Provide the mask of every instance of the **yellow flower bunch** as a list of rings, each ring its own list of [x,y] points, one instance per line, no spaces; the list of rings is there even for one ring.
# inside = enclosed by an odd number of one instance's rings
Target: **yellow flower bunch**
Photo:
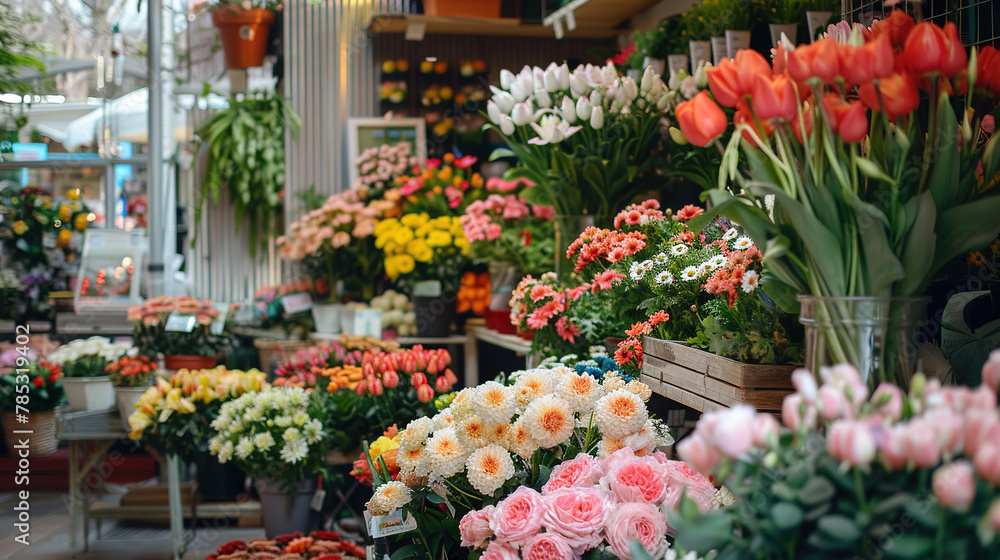
[[[459,256],[470,257],[470,246],[458,216],[444,216],[431,219],[427,213],[408,213],[397,219],[392,218],[381,221],[375,229],[376,247],[382,250],[385,256],[384,262],[386,273],[392,280],[412,273],[419,264],[431,264],[448,257]]]

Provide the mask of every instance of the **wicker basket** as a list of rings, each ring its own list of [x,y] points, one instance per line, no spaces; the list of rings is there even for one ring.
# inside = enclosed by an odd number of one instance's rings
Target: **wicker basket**
[[[3,433],[8,455],[18,455],[16,447],[22,439],[29,438],[30,457],[44,457],[52,455],[57,451],[58,442],[55,436],[56,432],[56,413],[54,409],[49,411],[28,413],[28,422],[24,423],[17,422],[16,415],[13,411],[0,412],[0,424],[2,424]],[[31,431],[31,434],[15,434],[14,430],[23,431]]]
[[[293,358],[298,351],[307,349],[315,345],[312,341],[286,340],[270,338],[258,338],[254,340],[254,344],[258,351],[261,370],[272,374],[277,365]]]

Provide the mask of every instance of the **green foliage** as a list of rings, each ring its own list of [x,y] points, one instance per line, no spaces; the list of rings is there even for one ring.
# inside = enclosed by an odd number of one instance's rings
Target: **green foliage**
[[[0,0],[0,91],[23,94],[29,92],[28,85],[15,79],[19,70],[26,68],[34,68],[40,71],[46,70],[44,64],[35,57],[42,52],[42,48],[36,41],[23,34],[32,20],[21,14],[19,10],[14,9],[9,0]]]
[[[65,393],[62,385],[59,381],[60,373],[59,367],[45,362],[28,361],[25,356],[19,356],[15,364],[20,371],[16,370],[0,375],[0,410],[9,412],[16,411],[42,412],[54,409],[65,401]],[[19,406],[24,408],[15,408]]]
[[[686,31],[681,13],[662,20],[654,29],[644,32],[635,32],[634,39],[636,47],[635,51],[629,58],[627,63],[630,68],[641,70],[644,57],[656,59],[666,59],[669,54],[685,54],[688,48]]]
[[[265,245],[275,229],[275,220],[284,195],[285,181],[285,129],[287,124],[294,135],[302,122],[281,96],[265,93],[241,98],[236,96],[230,99],[228,108],[216,111],[197,132],[198,145],[208,144],[208,155],[203,183],[195,208],[195,224],[199,224],[206,199],[218,204],[221,189],[225,186],[235,210],[238,231],[246,221],[249,227],[251,252]]]

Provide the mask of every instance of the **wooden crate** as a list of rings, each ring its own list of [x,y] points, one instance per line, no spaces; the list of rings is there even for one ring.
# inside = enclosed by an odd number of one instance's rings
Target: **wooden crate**
[[[676,342],[646,337],[643,343],[644,356],[641,380],[652,388],[653,392],[702,412],[706,412],[742,403],[750,404],[761,411],[780,411],[784,397],[793,391],[791,380],[792,366],[759,365],[745,364]]]

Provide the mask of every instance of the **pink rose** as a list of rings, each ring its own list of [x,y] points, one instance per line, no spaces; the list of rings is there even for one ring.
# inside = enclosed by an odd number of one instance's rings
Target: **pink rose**
[[[522,545],[531,537],[540,532],[543,509],[542,496],[532,488],[520,486],[512,494],[498,504],[488,524],[498,540],[518,545]]]
[[[976,486],[973,474],[973,465],[965,460],[959,460],[942,466],[935,471],[932,478],[933,491],[939,502],[943,506],[960,512],[967,511],[976,495]]]
[[[783,401],[781,416],[782,422],[785,426],[794,431],[802,429],[809,429],[815,426],[817,417],[817,413],[815,405],[805,402],[800,394],[792,394],[785,397]]]
[[[529,540],[521,551],[523,560],[575,560],[575,555],[568,542],[559,535],[552,533],[543,533],[537,535]]]
[[[1000,389],[1000,350],[995,350],[990,353],[988,361],[984,365],[982,371],[982,382],[996,392]]]
[[[658,505],[662,502],[666,489],[665,470],[659,462],[651,458],[637,457],[630,461],[618,461],[611,470],[606,472],[603,481],[620,502],[644,502]]]
[[[602,540],[601,533],[610,510],[607,495],[599,488],[562,488],[551,492],[544,496],[545,509],[543,516],[543,524],[548,531],[562,536],[569,545],[581,554],[599,544]]]
[[[1000,444],[991,441],[983,444],[975,455],[974,463],[976,471],[983,479],[995,485],[1000,484]]]
[[[598,459],[588,454],[582,453],[569,461],[565,461],[554,467],[547,482],[542,488],[542,495],[561,488],[582,487],[589,487],[596,483],[601,475]]]
[[[882,382],[876,389],[873,395],[872,399],[877,406],[879,411],[888,418],[897,421],[902,418],[903,408],[903,394],[899,387],[894,384],[886,382]]]
[[[703,473],[710,473],[722,459],[721,453],[705,441],[697,429],[694,433],[681,441],[677,445],[677,450],[679,457],[691,464],[694,469]]]
[[[668,476],[668,486],[666,496],[661,508],[664,513],[677,510],[681,495],[684,494],[695,502],[702,513],[706,512],[710,509],[715,493],[715,486],[709,479],[693,469],[686,463],[682,461],[669,461],[667,472]]]
[[[606,530],[606,536],[610,551],[621,559],[632,560],[630,544],[633,540],[637,540],[653,558],[659,558],[664,555],[669,545],[666,540],[667,523],[665,517],[657,508],[650,504],[633,502],[622,504],[612,513],[608,520]]]
[[[767,448],[777,443],[780,430],[780,426],[772,414],[764,413],[758,413],[754,418],[752,427],[753,437],[753,445],[762,448]]]
[[[861,422],[840,420],[833,423],[829,430],[827,438],[827,447],[829,452],[834,458],[848,463],[852,466],[869,466],[876,456],[876,443],[869,427]]]
[[[520,560],[519,555],[517,550],[508,544],[497,541],[491,541],[480,558],[483,560]]]
[[[460,521],[459,528],[462,538],[461,546],[472,546],[477,549],[483,546],[487,540],[494,535],[489,525],[490,520],[495,510],[495,506],[489,505],[482,509],[469,511]]]
[[[756,413],[753,407],[741,404],[731,408],[709,413],[717,416],[718,420],[711,432],[710,441],[724,456],[734,458],[748,451],[753,446],[753,419]]]

